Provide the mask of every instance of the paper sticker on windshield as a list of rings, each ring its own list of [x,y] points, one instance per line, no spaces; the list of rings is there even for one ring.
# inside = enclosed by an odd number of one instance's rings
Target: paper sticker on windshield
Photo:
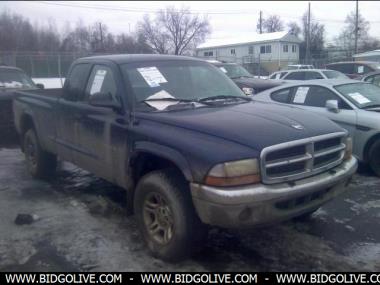
[[[220,67],[220,71],[221,70],[225,73],[227,73],[227,71],[224,67]]]
[[[281,75],[281,73],[277,73],[275,77],[275,79],[280,79]]]
[[[358,66],[358,72],[359,74],[364,73],[364,66]]]
[[[356,93],[349,93],[348,95],[357,102],[357,103],[362,104],[370,103],[371,101],[367,98],[358,92],[354,92]]]
[[[96,73],[90,90],[90,95],[92,95],[101,91],[101,87],[102,87],[105,76],[108,73],[106,72],[108,71],[99,69]]]
[[[167,81],[166,79],[156,67],[147,67],[143,68],[139,68],[137,69],[144,79],[148,84],[151,87],[157,87],[162,83],[166,83]]]
[[[293,100],[293,103],[297,103],[302,104],[305,102],[306,98],[306,96],[310,88],[308,87],[300,87],[298,88]]]

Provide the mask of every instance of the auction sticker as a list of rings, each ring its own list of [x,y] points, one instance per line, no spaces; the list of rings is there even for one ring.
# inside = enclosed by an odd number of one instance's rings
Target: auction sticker
[[[144,79],[148,84],[151,87],[157,87],[162,83],[166,83],[167,81],[166,79],[159,70],[155,67],[145,67],[143,68],[139,68],[137,69]]]
[[[90,94],[92,95],[101,91],[101,88],[103,84],[103,82],[107,72],[108,71],[104,70],[98,69],[96,73],[91,87]]]
[[[299,87],[297,90],[293,100],[294,104],[295,103],[303,104],[305,102],[307,93],[308,93],[309,89],[309,87]]]
[[[357,102],[357,103],[362,104],[370,103],[371,101],[367,98],[358,92],[354,92],[356,93],[349,93],[348,95]]]

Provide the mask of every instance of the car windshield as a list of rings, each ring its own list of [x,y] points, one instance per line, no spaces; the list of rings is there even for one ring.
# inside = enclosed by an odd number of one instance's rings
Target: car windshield
[[[359,82],[357,83],[352,83],[336,86],[335,85],[335,89],[349,100],[359,108],[364,109],[375,107],[380,107],[380,87],[372,84]]]
[[[162,110],[167,108],[162,106],[164,103],[168,106],[181,102],[185,105],[193,102],[205,104],[207,100],[234,101],[241,99],[245,102],[247,96],[218,68],[206,62],[185,60],[170,60],[166,61],[155,61],[136,63],[131,63],[122,65],[122,70],[124,77],[131,85],[137,103],[148,103],[151,107]]]
[[[6,68],[4,69],[0,69],[0,88],[14,89],[31,88],[35,88],[35,85],[31,79],[24,73],[18,70],[10,69]]]
[[[329,71],[322,71],[325,76],[329,79],[348,79],[348,77],[344,74],[340,72],[331,70],[327,70]]]
[[[224,65],[218,66],[223,72],[227,74],[227,76],[231,78],[248,77],[253,77],[245,68],[239,65],[235,64],[226,64]]]

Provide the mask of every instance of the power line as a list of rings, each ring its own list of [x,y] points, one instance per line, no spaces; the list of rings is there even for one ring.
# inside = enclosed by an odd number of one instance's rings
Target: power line
[[[40,1],[34,1],[30,3],[36,3],[48,5],[61,6],[90,9],[116,11],[122,12],[139,13],[158,13],[161,9],[138,8],[128,7],[130,8],[118,7],[113,7],[101,5],[74,4],[68,3],[63,3]],[[252,10],[248,11],[218,11],[220,12],[212,11],[208,11],[195,10],[191,11],[187,11],[184,13],[191,14],[198,14],[221,15],[256,15]],[[323,22],[340,23],[345,23],[345,20],[341,20],[321,18],[314,18],[315,21]],[[303,19],[303,17],[297,16],[287,15],[289,14],[278,15],[283,18],[296,19]],[[371,23],[380,23],[380,21],[368,21]],[[271,12],[262,10],[269,14]]]

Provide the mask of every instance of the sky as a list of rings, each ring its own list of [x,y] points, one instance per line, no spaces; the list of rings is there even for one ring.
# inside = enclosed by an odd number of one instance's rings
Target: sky
[[[114,33],[126,33],[133,32],[137,24],[147,12],[152,18],[155,12],[167,6],[183,7],[189,7],[192,12],[207,16],[211,24],[212,32],[208,37],[214,39],[227,39],[231,37],[241,37],[255,33],[260,10],[263,12],[263,17],[274,14],[279,15],[285,24],[290,21],[295,21],[299,23],[303,14],[307,9],[309,1],[49,1],[0,1],[0,11],[6,10],[18,13],[28,18],[34,23],[41,25],[46,25],[50,22],[54,22],[57,27],[63,32],[68,25],[74,27],[80,18],[84,24],[91,24],[98,20],[106,24],[109,30]],[[311,1],[311,13],[317,21],[325,25],[326,35],[326,42],[332,42],[334,37],[338,35],[344,26],[344,21],[348,13],[355,10],[356,1]],[[369,33],[380,40],[380,1],[359,1],[359,11],[370,23]]]

